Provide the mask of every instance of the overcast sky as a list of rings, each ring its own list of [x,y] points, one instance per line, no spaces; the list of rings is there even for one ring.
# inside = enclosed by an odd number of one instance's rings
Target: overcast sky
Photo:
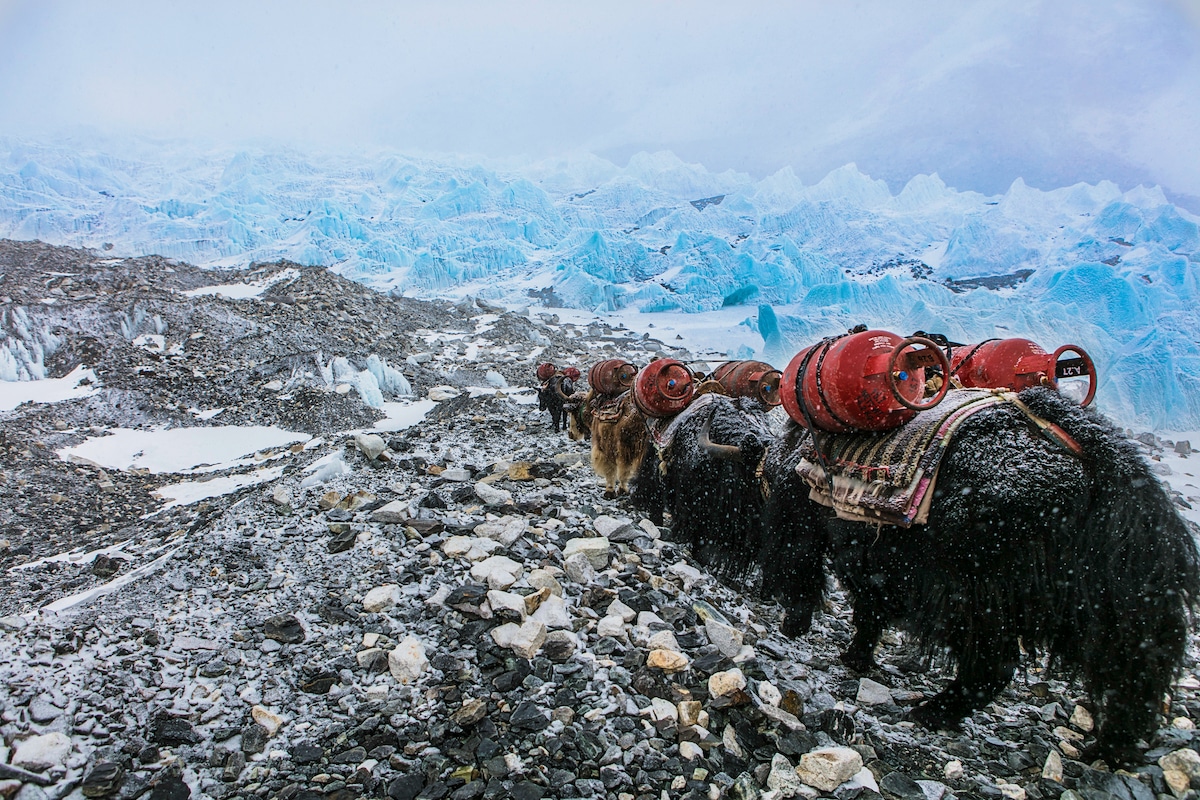
[[[71,2],[0,0],[0,135],[39,137],[83,126],[111,134],[196,138],[224,145],[265,138],[326,149],[393,148],[403,151],[538,157],[590,151],[622,164],[636,151],[666,149],[715,171],[732,168],[761,177],[789,164],[808,183],[850,160],[898,190],[913,174],[935,171],[956,188],[1001,192],[1018,176],[1040,189],[1108,178],[1126,187],[1160,183],[1173,198],[1200,212],[1200,0],[989,0],[844,2],[619,1],[355,2],[184,2]]]

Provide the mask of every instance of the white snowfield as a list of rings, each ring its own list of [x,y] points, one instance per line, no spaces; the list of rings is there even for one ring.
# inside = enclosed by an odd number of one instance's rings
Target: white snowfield
[[[15,381],[0,380],[0,411],[12,410],[24,403],[50,404],[67,400],[86,397],[97,392],[97,377],[91,369],[81,366],[62,378],[51,379]]]

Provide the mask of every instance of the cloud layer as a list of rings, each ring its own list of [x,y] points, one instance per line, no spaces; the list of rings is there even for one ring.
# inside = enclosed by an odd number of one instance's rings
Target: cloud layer
[[[808,182],[849,161],[896,186],[916,173],[938,172],[950,185],[989,192],[1003,191],[1018,175],[1043,188],[1108,178],[1126,186],[1158,183],[1185,206],[1200,208],[1200,55],[1196,3],[1159,0],[803,3],[645,2],[566,3],[520,2],[389,3],[217,2],[179,4],[10,2],[0,5],[0,133],[35,137],[83,127],[114,135],[199,138],[226,143],[258,138],[340,149],[374,147],[526,158],[590,151],[619,161],[640,150],[670,149],[686,160],[763,176],[789,164]]]

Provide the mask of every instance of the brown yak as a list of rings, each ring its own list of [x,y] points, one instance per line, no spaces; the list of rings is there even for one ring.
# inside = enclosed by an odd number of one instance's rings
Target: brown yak
[[[591,461],[594,471],[605,480],[606,488],[605,497],[611,499],[621,492],[629,493],[629,483],[638,471],[647,451],[648,441],[645,416],[634,405],[631,392],[627,391],[615,397],[590,391],[569,418],[568,435],[577,442],[591,436]]]

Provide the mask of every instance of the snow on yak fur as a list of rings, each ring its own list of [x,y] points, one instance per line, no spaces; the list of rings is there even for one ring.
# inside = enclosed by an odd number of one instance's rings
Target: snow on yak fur
[[[914,633],[928,653],[945,652],[957,663],[957,675],[943,691],[912,711],[914,720],[930,728],[952,728],[1008,685],[1018,664],[1021,647],[1045,654],[1065,676],[1080,677],[1098,712],[1099,729],[1095,755],[1119,762],[1132,757],[1136,740],[1153,732],[1162,698],[1183,663],[1191,614],[1200,584],[1196,541],[1134,445],[1103,418],[1044,388],[1023,391],[1020,397],[1035,414],[1062,427],[1083,446],[1082,460],[1037,435],[1026,417],[1010,404],[976,413],[959,430],[942,462],[927,525],[904,529],[840,520],[811,500],[794,471],[804,431],[794,424],[770,451],[764,468],[770,484],[759,555],[764,592],[779,597],[789,607],[786,633],[803,633],[824,598],[826,561],[853,601],[856,632],[842,659],[855,670],[872,668],[874,648],[886,625]]]
[[[672,540],[690,545],[693,556],[719,578],[742,584],[755,569],[763,503],[760,479],[755,474],[765,450],[773,439],[762,403],[753,398],[733,398],[713,394],[703,407],[681,420],[670,441],[657,458],[653,446],[635,478],[631,502],[661,524],[664,509],[672,514]]]

